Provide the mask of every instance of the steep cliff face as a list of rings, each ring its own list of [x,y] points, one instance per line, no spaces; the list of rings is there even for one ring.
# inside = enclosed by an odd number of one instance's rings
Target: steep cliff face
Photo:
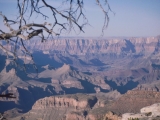
[[[87,108],[92,108],[95,104],[97,102],[97,98],[93,96],[94,97],[87,95],[83,94],[85,95],[79,95],[78,97],[75,95],[68,95],[58,96],[48,97],[41,99],[37,101],[36,102],[33,106],[32,109],[39,109],[54,108],[54,109],[57,108],[67,108],[80,109],[85,110]]]
[[[86,114],[87,116],[87,111],[93,108],[94,106],[97,102],[98,98],[92,95],[80,94],[74,94],[72,95],[54,96],[50,97],[46,97],[37,101],[35,101],[37,102],[33,105],[32,110],[25,114],[20,117],[15,118],[15,120],[18,120],[22,118],[28,120],[33,120],[37,118],[39,118],[45,120],[53,119],[56,120],[71,120],[79,118],[81,120],[81,119],[85,119]]]
[[[67,39],[61,39],[63,38],[56,40],[49,40],[44,43],[41,43],[41,41],[33,40],[26,43],[29,49],[34,50],[41,50],[45,52],[43,53],[48,53],[45,51],[47,51],[51,53],[68,53],[72,55],[78,55],[97,54],[101,54],[116,55],[120,56],[121,55],[127,55],[125,54],[131,55],[129,54],[138,55],[143,55],[147,56],[152,54],[160,50],[159,45],[160,47],[160,39],[157,37],[150,37],[146,38],[131,38],[123,39],[119,38],[109,39],[85,39],[71,39],[73,38]]]

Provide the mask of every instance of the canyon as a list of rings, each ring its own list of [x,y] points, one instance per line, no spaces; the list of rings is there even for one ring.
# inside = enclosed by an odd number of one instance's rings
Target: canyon
[[[139,113],[141,108],[151,105],[155,103],[160,103],[160,45],[160,37],[144,37],[120,38],[116,37],[112,38],[61,38],[53,40],[49,40],[42,42],[35,38],[29,41],[25,41],[26,48],[32,53],[34,62],[29,55],[24,55],[23,48],[18,42],[17,45],[17,52],[19,55],[19,59],[17,60],[18,68],[11,57],[7,58],[5,53],[0,50],[0,93],[4,94],[7,93],[13,93],[16,98],[0,98],[0,111],[6,118],[15,120],[22,119],[30,120],[41,119],[46,120],[54,118],[57,120],[85,120],[83,119],[89,120],[106,119],[108,116],[114,120],[123,119],[123,116],[131,115],[129,113]],[[2,42],[3,46],[11,51],[15,49],[13,45]],[[33,63],[37,66],[38,72],[35,70]],[[122,114],[128,113],[127,115]],[[24,63],[26,67],[24,68]]]

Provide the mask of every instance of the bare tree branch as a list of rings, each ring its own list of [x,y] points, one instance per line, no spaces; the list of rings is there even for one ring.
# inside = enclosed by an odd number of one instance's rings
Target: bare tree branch
[[[42,42],[46,39],[45,35],[47,32],[47,40],[50,36],[52,37],[61,35],[62,31],[66,31],[70,32],[72,30],[77,31],[77,27],[80,32],[84,32],[83,28],[87,25],[89,24],[86,16],[84,13],[84,0],[62,0],[62,6],[58,9],[54,4],[52,5],[46,0],[17,0],[16,5],[17,3],[17,7],[18,15],[16,19],[17,20],[11,19],[11,20],[7,18],[8,17],[1,13],[0,11],[0,16],[1,18],[2,16],[4,25],[8,30],[7,32],[3,31],[0,27],[0,41],[15,42],[14,52],[7,50],[4,46],[0,44],[0,49],[2,49],[8,55],[12,56],[15,58],[13,59],[18,59],[17,47],[17,42],[19,39],[22,44],[22,45],[26,55],[27,53],[32,59],[33,60],[32,54],[27,49],[23,41],[30,40],[34,37],[38,36],[40,37]],[[107,14],[111,11],[112,13],[112,11],[107,0],[100,0],[95,0],[95,1],[104,14],[105,18],[104,19],[104,23],[102,29],[102,34],[104,34],[104,30],[108,27],[109,19],[109,15]],[[35,15],[36,14],[40,16],[44,19],[44,23],[37,23],[29,22],[30,18],[34,17]],[[45,12],[44,14],[44,9],[48,9],[51,15],[50,17],[53,19],[51,23],[46,22],[49,18]],[[59,28],[59,31],[56,31],[55,28]],[[105,3],[103,4],[102,5],[102,1]],[[17,28],[14,26],[18,26]],[[60,20],[63,19],[63,21]]]
[[[41,33],[43,37],[43,30],[47,32],[49,34],[59,35],[59,34],[54,32],[52,29],[49,29],[45,26],[50,24],[46,22],[43,24],[37,24],[33,23],[24,25],[25,26],[20,25],[18,30],[13,30],[15,29],[11,28],[11,26],[7,23],[11,21],[9,20],[8,20],[6,16],[4,16],[1,12],[0,15],[3,16],[5,25],[10,29],[11,33],[6,33],[1,30],[2,34],[0,34],[0,40],[4,40],[9,39],[13,37],[18,37],[24,40],[28,40],[35,36],[37,36]],[[32,30],[30,33],[29,32],[27,36],[26,36],[20,33],[22,33],[27,30]],[[33,30],[32,28],[32,27],[37,27],[42,29]]]
[[[5,48],[0,44],[0,49],[2,50],[8,55],[13,56],[16,60],[16,55],[15,57],[14,53],[11,52]]]
[[[100,2],[100,0],[96,0],[96,1],[98,5],[101,9],[104,14],[105,18],[104,19],[104,23],[102,29],[102,36],[104,34],[104,30],[108,27],[109,19],[108,11],[109,13],[110,11],[114,13],[111,9],[109,4],[107,0],[105,0],[105,6],[106,4],[108,9],[106,11]]]
[[[17,98],[13,96],[13,93],[6,93],[8,94],[4,94],[0,95],[0,97],[13,98]]]

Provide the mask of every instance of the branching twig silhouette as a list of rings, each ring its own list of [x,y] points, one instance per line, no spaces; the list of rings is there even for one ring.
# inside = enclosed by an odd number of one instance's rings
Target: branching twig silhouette
[[[87,17],[84,12],[84,5],[85,1],[83,0],[61,0],[62,4],[62,6],[57,8],[54,4],[50,4],[49,1],[45,0],[16,0],[18,16],[14,19],[8,19],[8,17],[1,12],[0,13],[0,17],[4,18],[3,19],[3,23],[8,29],[7,33],[0,28],[0,41],[6,41],[7,43],[14,42],[15,48],[14,50],[9,50],[1,44],[0,45],[0,49],[1,49],[9,56],[13,57],[13,60],[18,60],[19,56],[17,51],[16,48],[17,42],[23,43],[22,44],[22,48],[23,48],[25,52],[24,54],[29,56],[33,62],[34,63],[33,57],[27,48],[24,43],[24,41],[30,40],[34,37],[40,37],[41,41],[43,42],[49,38],[50,37],[54,38],[54,36],[58,36],[62,34],[62,31],[66,31],[70,32],[71,30],[75,30],[74,31],[78,29],[80,32],[84,32],[83,28],[88,24],[89,24],[87,18]],[[107,0],[95,0],[95,1],[100,8],[104,14],[105,18],[104,20],[104,24],[102,28],[102,34],[103,34],[108,25],[109,19],[108,13],[112,10],[111,9]],[[45,20],[44,21],[43,23],[39,23],[29,22],[30,19],[35,16],[36,13],[38,15]],[[48,9],[50,13],[50,16],[44,12],[44,9]],[[52,22],[50,24],[47,20],[51,17],[52,18]],[[59,28],[58,32],[57,30],[56,32],[55,28]],[[45,32],[47,35],[47,37],[45,37]]]
[[[17,98],[13,96],[13,93],[8,93],[6,94],[1,94],[0,97],[13,98]]]

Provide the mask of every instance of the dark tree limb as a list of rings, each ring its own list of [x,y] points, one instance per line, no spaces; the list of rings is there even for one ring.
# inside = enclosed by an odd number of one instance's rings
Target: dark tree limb
[[[17,98],[13,96],[13,93],[8,93],[6,94],[1,94],[0,97],[13,98]]]
[[[86,32],[82,29],[89,24],[86,16],[84,12],[84,0],[62,0],[62,4],[66,5],[67,6],[65,9],[63,5],[60,7],[62,8],[58,8],[53,4],[54,5],[49,4],[47,0],[17,0],[16,5],[17,3],[17,7],[18,15],[16,19],[17,20],[12,19],[8,19],[5,15],[0,12],[0,17],[4,18],[3,19],[3,23],[8,29],[7,33],[0,28],[0,41],[7,41],[7,43],[11,42],[15,42],[15,46],[13,51],[10,51],[1,44],[0,45],[0,49],[2,49],[7,55],[15,57],[14,58],[14,60],[18,59],[18,54],[16,50],[17,41],[20,41],[25,52],[25,54],[29,54],[33,61],[33,58],[31,54],[27,49],[23,41],[30,40],[34,37],[39,36],[42,42],[50,37],[59,36],[63,31],[67,31],[69,32],[72,30],[77,31],[77,27],[80,32]],[[107,0],[95,0],[95,1],[104,14],[105,18],[104,19],[104,23],[102,29],[102,34],[104,34],[104,30],[108,27],[109,19],[109,15],[107,14],[111,11],[112,13],[112,11]],[[48,17],[44,12],[44,8],[49,10],[52,18],[52,23],[45,22],[40,24],[36,23],[29,23],[28,20],[36,14],[40,16],[46,21],[49,19],[49,15]],[[59,30],[55,32],[55,27],[56,29],[58,26]],[[18,28],[16,28],[12,25],[18,25]],[[48,34],[46,39],[44,33]],[[104,2],[104,4],[101,3]],[[60,20],[63,19],[63,21]]]

